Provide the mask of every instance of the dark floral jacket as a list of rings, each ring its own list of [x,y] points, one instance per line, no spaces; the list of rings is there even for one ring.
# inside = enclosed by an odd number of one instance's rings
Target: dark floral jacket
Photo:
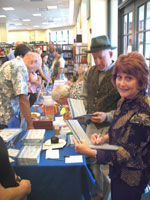
[[[110,163],[110,175],[111,179],[115,178],[119,178],[131,186],[135,186],[146,185],[148,182],[150,174],[150,99],[148,95],[144,93],[140,93],[135,99],[131,100],[126,99],[122,98],[118,103],[117,109],[114,116],[112,123],[108,132],[109,134],[109,143],[120,146],[119,150],[115,151],[111,151],[107,150],[107,151],[98,150],[97,155],[97,161],[100,163]]]

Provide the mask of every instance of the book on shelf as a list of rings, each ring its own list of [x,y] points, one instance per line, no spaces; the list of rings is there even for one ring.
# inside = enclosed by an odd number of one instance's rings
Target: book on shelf
[[[20,151],[20,152],[17,158],[17,163],[20,165],[35,165],[39,164],[40,160],[41,146],[24,146]]]
[[[92,144],[89,138],[81,126],[77,120],[67,120],[66,122],[69,127],[72,131],[73,135],[78,142],[80,143],[81,138],[82,139],[88,144],[90,148],[95,149],[110,150],[118,150],[119,148],[120,147],[116,145],[104,144],[100,145],[96,145]]]
[[[12,140],[23,131],[22,130],[21,128],[7,128],[3,129],[1,132],[0,130],[0,135],[6,143],[11,141]]]

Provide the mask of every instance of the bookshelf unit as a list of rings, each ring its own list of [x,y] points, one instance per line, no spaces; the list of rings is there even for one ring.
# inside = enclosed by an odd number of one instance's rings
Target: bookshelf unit
[[[64,44],[62,45],[63,53],[63,57],[65,60],[65,71],[68,72],[72,72],[74,70],[73,55],[73,45],[71,44]]]
[[[73,50],[74,65],[74,70],[77,71],[80,64],[85,64],[86,66],[87,62],[87,53],[84,51],[86,51],[88,46],[86,45],[88,44],[77,43],[75,45],[74,43]]]

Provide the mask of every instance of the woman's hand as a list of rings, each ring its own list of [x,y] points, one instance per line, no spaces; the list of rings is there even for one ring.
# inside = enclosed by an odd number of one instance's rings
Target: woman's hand
[[[109,136],[110,135],[106,134],[102,136],[98,135],[100,134],[95,133],[91,136],[91,140],[92,144],[101,145],[105,143],[109,142]]]
[[[74,139],[75,149],[75,150],[77,153],[89,156],[97,157],[96,156],[97,151],[90,148],[88,145],[85,141],[81,139],[80,142],[82,143],[78,143],[76,139],[74,137],[73,141]]]
[[[96,112],[92,114],[94,115],[96,115],[91,117],[91,121],[97,123],[101,123],[105,121],[107,117],[106,113],[102,112]]]

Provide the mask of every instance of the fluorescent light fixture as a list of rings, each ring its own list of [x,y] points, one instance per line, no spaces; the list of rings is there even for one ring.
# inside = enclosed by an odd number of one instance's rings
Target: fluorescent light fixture
[[[20,23],[14,25],[18,26],[23,25]]]
[[[40,26],[36,25],[34,27],[36,28]]]
[[[5,18],[7,16],[3,15],[0,15],[0,18]]]
[[[4,7],[3,10],[7,11],[14,10],[14,8],[12,7]]]
[[[57,9],[57,6],[47,6],[48,9]]]
[[[35,13],[37,14],[31,14],[34,16],[41,16],[41,14],[39,13]]]
[[[44,22],[41,24],[47,25],[48,23],[49,22]]]
[[[29,19],[24,19],[21,21],[32,21]]]

